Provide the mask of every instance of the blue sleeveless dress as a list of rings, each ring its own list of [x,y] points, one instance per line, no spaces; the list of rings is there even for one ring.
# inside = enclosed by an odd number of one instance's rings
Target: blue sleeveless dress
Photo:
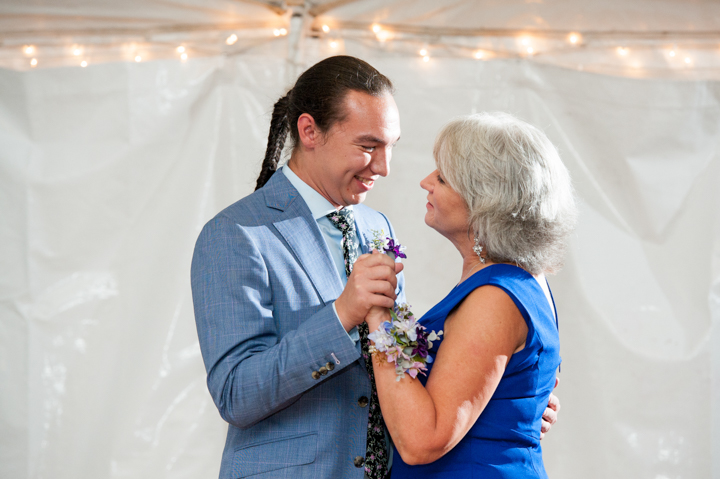
[[[513,355],[494,394],[483,412],[464,438],[447,454],[431,464],[412,466],[406,465],[395,448],[391,475],[392,479],[445,478],[451,479],[472,478],[492,479],[507,478],[547,478],[543,462],[540,441],[541,417],[554,387],[556,372],[561,360],[559,354],[559,337],[557,323],[543,291],[535,278],[519,267],[503,264],[495,264],[482,269],[457,286],[439,303],[419,320],[430,331],[444,329],[444,322],[448,315],[470,292],[483,285],[493,285],[502,289],[511,297],[527,323],[528,333],[524,349]],[[430,353],[434,358],[441,342],[435,342]],[[428,378],[419,375],[424,386]],[[432,362],[427,373],[431,373]]]

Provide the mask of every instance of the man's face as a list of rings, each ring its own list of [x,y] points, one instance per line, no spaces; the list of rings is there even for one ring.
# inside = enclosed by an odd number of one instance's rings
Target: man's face
[[[365,200],[367,192],[371,190],[376,179],[389,174],[392,149],[400,137],[399,113],[392,95],[388,94],[377,97],[365,93],[350,90],[343,101],[346,114],[345,121],[335,123],[323,136],[323,140],[316,146],[313,161],[307,165],[310,184],[331,203],[336,207],[358,204]]]

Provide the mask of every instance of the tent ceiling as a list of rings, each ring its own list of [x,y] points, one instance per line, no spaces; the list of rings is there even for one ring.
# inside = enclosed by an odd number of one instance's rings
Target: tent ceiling
[[[712,0],[632,0],[461,0],[316,0],[305,2],[308,11],[330,22],[350,22],[364,24],[380,22],[392,25],[424,28],[487,29],[522,29],[660,33],[665,32],[720,32],[720,3]],[[114,32],[120,29],[133,30],[178,29],[225,28],[232,25],[262,26],[275,25],[288,18],[282,14],[303,1],[285,2],[253,0],[93,0],[5,0],[0,3],[0,37],[7,38],[16,35],[43,35],[90,31],[100,34],[104,31]]]
[[[73,65],[179,57],[175,49],[182,44],[190,57],[244,53],[288,33],[290,61],[298,65],[298,39],[304,34],[333,45],[328,54],[344,52],[347,41],[369,42],[380,48],[410,55],[431,48],[430,55],[471,58],[482,50],[485,58],[528,58],[565,67],[626,76],[672,76],[691,79],[720,78],[720,2],[713,0],[308,0],[56,0],[3,0],[0,4],[0,66],[17,69]],[[568,33],[580,32],[583,41],[569,46]],[[369,30],[374,23],[384,28],[382,38]],[[291,20],[293,13],[303,13],[305,22]],[[20,53],[28,45],[34,46],[31,52]],[[523,43],[528,35],[533,37],[532,44]]]

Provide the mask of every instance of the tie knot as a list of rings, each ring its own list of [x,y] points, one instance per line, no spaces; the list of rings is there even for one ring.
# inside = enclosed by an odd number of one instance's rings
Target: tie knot
[[[338,211],[334,212],[327,215],[326,216],[335,227],[341,231],[344,235],[349,232],[354,231],[354,219],[353,210],[344,208]]]

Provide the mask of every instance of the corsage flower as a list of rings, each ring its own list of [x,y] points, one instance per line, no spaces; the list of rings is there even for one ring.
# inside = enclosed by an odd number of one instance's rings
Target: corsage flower
[[[443,331],[428,333],[425,327],[418,323],[410,309],[410,305],[406,303],[396,304],[390,312],[391,320],[383,322],[376,331],[369,334],[367,338],[375,342],[370,348],[370,353],[379,353],[389,362],[395,364],[396,374],[396,380],[400,380],[406,373],[415,379],[418,374],[426,374],[427,364],[434,361],[428,352],[433,346],[432,341],[438,341],[442,335]],[[385,236],[384,231],[373,231],[374,238],[369,245],[370,248],[386,253],[394,259],[395,257],[406,258],[403,247],[392,238]]]

